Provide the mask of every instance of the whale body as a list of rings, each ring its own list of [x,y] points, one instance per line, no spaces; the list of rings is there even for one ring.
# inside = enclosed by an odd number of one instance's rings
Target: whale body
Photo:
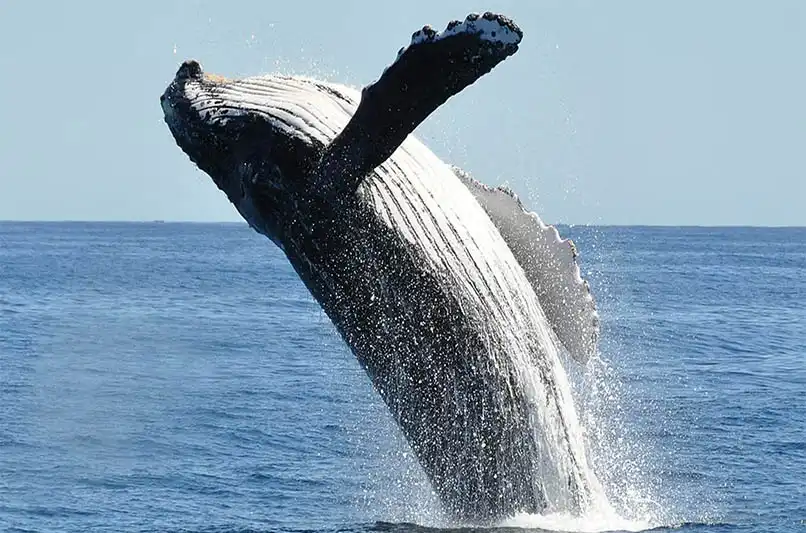
[[[580,277],[574,245],[526,210],[511,190],[490,188],[441,161],[411,133],[431,112],[516,51],[523,32],[504,16],[487,13],[453,22],[440,34],[427,26],[416,33],[378,80],[360,93],[348,87],[302,77],[271,75],[232,80],[206,74],[195,60],[184,62],[161,99],[166,121],[178,145],[200,169],[208,174],[252,227],[278,245],[360,362],[411,446],[446,510],[462,520],[485,524],[516,513],[584,508],[594,486],[561,359],[561,351],[582,362],[596,350],[598,319],[588,285]]]

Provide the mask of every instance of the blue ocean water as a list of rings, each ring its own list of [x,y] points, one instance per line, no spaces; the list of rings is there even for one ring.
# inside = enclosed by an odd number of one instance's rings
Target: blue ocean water
[[[0,223],[0,531],[137,531],[262,532],[411,531],[448,527],[427,484],[366,376],[280,253],[269,241],[240,224],[172,224]],[[711,228],[571,227],[563,231],[577,240],[584,271],[598,299],[603,325],[602,356],[585,368],[569,368],[595,468],[618,512],[641,527],[661,530],[806,532],[806,229]],[[607,524],[570,524],[567,529],[602,530]]]

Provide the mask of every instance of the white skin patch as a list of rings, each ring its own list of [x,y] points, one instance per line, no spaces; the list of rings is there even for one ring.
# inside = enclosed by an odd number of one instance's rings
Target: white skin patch
[[[428,26],[418,31],[413,35],[409,47],[426,42],[438,41],[458,34],[472,34],[485,41],[507,45],[515,45],[521,41],[523,36],[509,28],[498,16],[487,16],[475,17],[471,14],[462,22],[449,27],[438,33]],[[406,47],[400,51],[399,55],[406,51]]]

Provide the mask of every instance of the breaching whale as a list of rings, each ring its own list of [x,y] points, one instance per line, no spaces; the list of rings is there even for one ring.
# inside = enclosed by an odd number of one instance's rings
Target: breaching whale
[[[450,23],[441,33],[427,26],[417,32],[377,80],[360,93],[343,86],[302,77],[271,75],[232,80],[205,74],[197,61],[185,61],[160,99],[166,122],[178,145],[200,169],[208,174],[252,227],[278,245],[360,362],[411,446],[447,511],[463,520],[484,524],[518,512],[581,511],[595,489],[561,358],[563,350],[582,362],[596,349],[599,321],[587,283],[580,277],[574,245],[523,207],[511,190],[487,187],[458,169],[443,163],[410,133],[435,109],[517,51],[523,33],[510,19],[487,12]]]

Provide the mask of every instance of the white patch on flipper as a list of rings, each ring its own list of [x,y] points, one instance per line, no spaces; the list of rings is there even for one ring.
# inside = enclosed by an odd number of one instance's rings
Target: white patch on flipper
[[[518,44],[522,38],[522,34],[514,29],[509,21],[502,16],[489,13],[483,15],[471,14],[462,22],[455,21],[448,25],[446,29],[441,32],[437,32],[428,25],[413,34],[409,47],[423,43],[437,41],[459,34],[470,34],[475,35],[481,40],[504,45],[511,45]],[[407,47],[401,49],[398,54],[398,58],[406,51]]]
[[[555,333],[574,359],[584,363],[595,352],[599,334],[599,317],[587,281],[583,280],[576,260],[577,254],[575,246],[571,240],[561,238],[555,227],[544,224],[536,213],[527,211],[512,191],[502,188],[492,189],[475,180],[466,173],[454,167],[454,171],[468,187],[496,226],[526,274]]]

